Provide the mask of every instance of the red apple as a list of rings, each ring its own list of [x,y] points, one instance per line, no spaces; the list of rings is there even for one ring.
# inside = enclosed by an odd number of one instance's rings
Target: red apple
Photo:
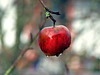
[[[66,27],[62,25],[57,25],[59,26],[51,27],[53,26],[49,27],[44,27],[46,28],[42,29],[39,35],[39,45],[41,49],[44,53],[44,54],[48,56],[52,56],[56,55],[57,56],[70,46],[71,42],[71,35],[67,27]]]

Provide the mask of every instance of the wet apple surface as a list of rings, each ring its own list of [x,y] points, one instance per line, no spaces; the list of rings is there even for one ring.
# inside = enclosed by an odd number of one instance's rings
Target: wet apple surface
[[[59,26],[51,27],[53,26],[49,27],[44,27],[46,28],[42,29],[39,35],[39,45],[41,49],[44,53],[44,54],[48,56],[52,56],[56,55],[57,56],[70,46],[71,42],[71,35],[67,27],[66,27],[62,25],[57,25]]]

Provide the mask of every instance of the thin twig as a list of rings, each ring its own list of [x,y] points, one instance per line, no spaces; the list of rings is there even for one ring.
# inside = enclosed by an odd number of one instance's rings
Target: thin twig
[[[51,14],[56,14],[56,15],[60,15],[60,13],[58,11],[57,12],[52,11],[46,7],[42,0],[39,0],[42,5],[43,6],[47,13],[46,14],[47,16],[46,17],[49,17],[53,21],[53,27],[55,27],[56,20],[53,17]],[[50,13],[52,13],[50,14]]]
[[[45,9],[47,11],[53,14],[60,15],[60,14],[57,10],[57,12],[52,11],[46,7],[42,0],[39,0],[42,5]]]
[[[33,47],[33,44],[40,32],[40,30],[36,35],[31,42],[31,44],[22,51],[14,63],[15,64],[12,64],[10,68],[6,71],[4,75],[9,75],[15,67],[20,60],[21,60],[23,56],[26,52],[28,50]],[[43,27],[44,23],[43,21],[41,28]],[[45,22],[46,22],[46,21],[45,20]]]
[[[44,23],[40,24],[39,29],[41,30],[46,22],[46,20],[49,18],[45,17],[43,22]]]
[[[42,0],[39,0],[41,4],[45,9],[46,7]]]

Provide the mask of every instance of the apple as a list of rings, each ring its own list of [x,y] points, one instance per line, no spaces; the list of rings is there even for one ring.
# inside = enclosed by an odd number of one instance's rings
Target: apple
[[[66,27],[62,25],[60,25],[53,27],[54,26],[49,27],[46,27],[42,29],[39,35],[39,36],[38,40],[39,38],[38,42],[39,40],[39,45],[42,51],[43,51],[45,55],[50,56],[56,56],[54,55],[58,56],[60,53],[64,53],[62,52],[69,47],[71,43],[71,35],[67,27]]]

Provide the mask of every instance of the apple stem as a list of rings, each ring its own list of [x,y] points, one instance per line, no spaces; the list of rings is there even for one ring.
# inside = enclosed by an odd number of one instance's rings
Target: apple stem
[[[50,17],[49,15],[50,18],[53,22],[53,27],[55,27],[55,23],[56,21],[50,13]]]
[[[55,22],[53,22],[53,27],[55,27]]]

